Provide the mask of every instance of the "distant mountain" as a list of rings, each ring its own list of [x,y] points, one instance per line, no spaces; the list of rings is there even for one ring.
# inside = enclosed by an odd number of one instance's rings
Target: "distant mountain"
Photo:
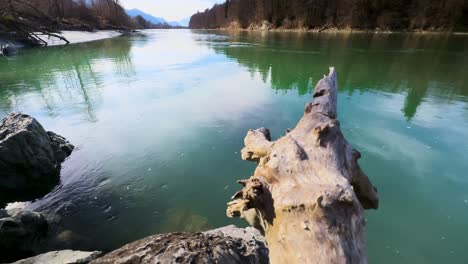
[[[186,18],[182,20],[181,19],[178,23],[181,25],[179,26],[188,27],[189,25],[190,17]]]
[[[176,21],[168,22],[169,25],[176,27],[188,27],[189,25],[190,17],[183,19],[179,21]]]
[[[173,27],[180,27],[181,26],[179,22],[177,21],[172,21],[167,23],[169,24],[169,25]]]
[[[131,17],[135,17],[139,15],[143,17],[146,20],[154,24],[167,24],[171,26],[172,27],[188,27],[189,21],[190,21],[190,17],[179,21],[171,21],[169,22],[165,19],[161,17],[156,17],[150,14],[144,12],[138,9],[128,9],[130,10],[125,10],[127,14]]]
[[[160,17],[156,17],[150,14],[144,12],[138,9],[129,9],[131,10],[126,10],[126,12],[129,16],[134,17],[138,16],[139,15],[143,17],[146,20],[154,24],[161,24],[168,23],[165,19]]]

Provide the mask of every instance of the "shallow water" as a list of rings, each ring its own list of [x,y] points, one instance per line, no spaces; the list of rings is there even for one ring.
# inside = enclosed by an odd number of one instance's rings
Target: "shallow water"
[[[252,175],[255,164],[240,160],[240,153],[247,130],[263,126],[271,129],[274,138],[281,136],[287,128],[293,127],[301,116],[306,102],[310,101],[315,83],[334,65],[338,71],[339,87],[339,117],[342,129],[349,142],[362,153],[361,165],[378,189],[381,202],[379,211],[367,211],[368,254],[371,263],[467,263],[468,199],[468,37],[463,35],[349,34],[243,33],[234,34],[181,30],[156,30],[142,34],[73,45],[20,51],[19,56],[8,59],[0,58],[0,117],[11,111],[21,111],[36,117],[46,128],[67,137],[77,148],[63,166],[60,185],[46,196],[30,204],[27,208],[59,214],[58,240],[67,242],[70,248],[109,250],[144,236],[168,231],[197,231],[243,221],[225,218],[226,201],[239,188],[234,181]]]
[[[62,36],[66,38],[69,42],[71,44],[101,40],[116,37],[122,35],[120,32],[111,30],[100,30],[95,32],[77,31],[63,31]],[[49,46],[63,45],[66,43],[63,41],[52,37],[45,39]]]

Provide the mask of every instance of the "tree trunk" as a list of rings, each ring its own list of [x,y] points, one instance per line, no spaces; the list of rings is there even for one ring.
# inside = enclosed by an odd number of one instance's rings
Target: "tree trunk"
[[[245,139],[245,148],[241,151],[243,159],[258,162],[254,175],[246,180],[238,181],[245,187],[231,198],[234,200],[228,203],[227,215],[231,217],[242,217],[264,234],[270,251],[270,263],[367,263],[365,236],[365,226],[364,209],[377,209],[378,205],[377,191],[357,163],[360,153],[352,148],[342,134],[337,116],[337,81],[335,69],[330,67],[330,73],[318,82],[313,97],[313,101],[306,106],[304,115],[294,129],[286,132],[285,136],[272,142],[268,129],[262,128],[249,131]]]

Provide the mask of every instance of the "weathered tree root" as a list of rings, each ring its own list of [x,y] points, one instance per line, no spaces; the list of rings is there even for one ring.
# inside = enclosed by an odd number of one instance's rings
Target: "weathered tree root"
[[[378,192],[356,162],[362,155],[352,148],[341,133],[340,124],[337,119],[337,81],[335,69],[330,67],[330,73],[318,82],[313,97],[313,101],[306,106],[304,115],[295,128],[276,141],[271,141],[269,130],[262,128],[249,131],[245,139],[245,147],[242,151],[242,159],[257,162],[258,165],[253,176],[246,180],[239,181],[244,187],[232,197],[232,201],[228,203],[227,212],[228,217],[242,217],[264,234],[270,250],[270,263],[367,263],[365,236],[364,209],[378,209]]]

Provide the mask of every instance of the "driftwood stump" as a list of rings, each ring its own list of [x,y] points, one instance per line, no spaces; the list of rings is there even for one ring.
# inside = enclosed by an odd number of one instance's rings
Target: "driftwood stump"
[[[359,166],[357,162],[361,155],[351,147],[342,134],[337,116],[337,81],[335,69],[330,67],[330,73],[318,82],[313,97],[313,101],[307,105],[303,116],[295,128],[276,141],[271,141],[269,130],[262,128],[249,131],[245,139],[245,147],[242,151],[242,159],[259,163],[252,177],[238,182],[245,187],[232,197],[232,201],[228,204],[227,213],[228,217],[242,217],[264,234],[269,248],[270,263],[367,263],[365,236],[365,226],[364,209],[378,209],[378,198],[376,189]]]

